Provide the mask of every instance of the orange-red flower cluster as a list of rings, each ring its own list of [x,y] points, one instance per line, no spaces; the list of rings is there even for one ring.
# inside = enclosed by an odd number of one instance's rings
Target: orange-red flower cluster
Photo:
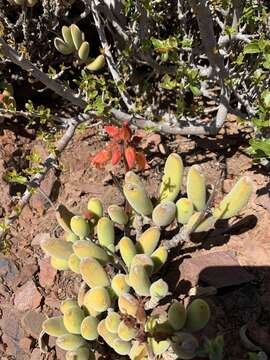
[[[132,132],[128,124],[128,122],[124,122],[122,127],[112,126],[114,125],[108,125],[104,126],[104,129],[108,134],[111,138],[111,141],[107,144],[106,148],[98,152],[95,156],[91,158],[91,162],[97,167],[101,167],[105,165],[110,161],[113,166],[120,162],[121,159],[123,159],[128,170],[137,166],[139,170],[143,170],[146,168],[147,164],[146,158],[144,152],[138,147],[140,142],[141,142],[142,138],[136,135],[132,135]]]

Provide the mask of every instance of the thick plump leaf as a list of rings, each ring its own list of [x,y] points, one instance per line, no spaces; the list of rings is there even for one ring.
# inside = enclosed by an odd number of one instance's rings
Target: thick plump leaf
[[[103,149],[94,156],[91,161],[94,165],[99,166],[105,165],[111,158],[111,152],[105,149]]]
[[[112,137],[118,136],[119,134],[119,128],[115,126],[109,125],[105,126],[104,125],[104,130]]]
[[[134,148],[133,147],[129,147],[125,149],[125,156],[129,169],[133,168],[136,160],[136,152]]]
[[[122,155],[120,150],[117,150],[113,152],[112,155],[111,161],[112,165],[116,165],[120,160]]]
[[[143,170],[146,169],[147,165],[147,161],[144,153],[142,152],[137,152],[136,155],[136,161],[139,168],[139,170]]]
[[[132,134],[131,130],[128,125],[129,124],[125,123],[121,130],[121,140],[124,140],[125,142],[129,142],[131,138]]]

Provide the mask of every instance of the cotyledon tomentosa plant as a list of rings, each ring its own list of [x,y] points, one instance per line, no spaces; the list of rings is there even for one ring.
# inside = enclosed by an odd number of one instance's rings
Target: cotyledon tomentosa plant
[[[51,256],[51,265],[58,270],[71,270],[81,275],[83,281],[77,299],[67,299],[63,301],[60,308],[62,315],[44,320],[43,331],[49,335],[57,337],[56,345],[67,351],[66,360],[82,360],[93,359],[96,340],[101,337],[117,354],[125,355],[134,360],[153,358],[165,353],[169,354],[171,359],[191,359],[195,357],[199,344],[195,334],[207,325],[210,317],[210,308],[205,300],[197,298],[186,307],[179,301],[172,299],[167,312],[155,316],[152,309],[162,300],[169,295],[169,286],[160,276],[160,270],[167,260],[168,250],[160,241],[161,229],[175,221],[187,228],[193,227],[205,206],[207,197],[205,179],[199,167],[195,165],[190,168],[187,177],[187,197],[178,198],[181,189],[183,174],[183,164],[180,156],[172,153],[167,160],[156,206],[154,207],[139,177],[131,171],[126,174],[123,190],[127,200],[134,211],[142,216],[152,217],[152,224],[134,241],[131,232],[119,239],[116,238],[115,225],[126,231],[131,223],[132,214],[128,214],[119,205],[111,205],[108,209],[108,217],[104,213],[102,204],[98,198],[90,198],[84,216],[74,215],[62,205],[58,208],[57,217],[58,223],[65,230],[64,239],[52,238],[43,240],[41,246],[45,253]],[[194,231],[204,231],[218,219],[226,219],[237,214],[247,203],[252,191],[252,184],[248,178],[242,177],[231,191],[212,212],[211,216],[203,220]]]
[[[57,50],[64,55],[76,54],[80,60],[86,64],[85,68],[93,72],[101,70],[105,64],[105,58],[103,54],[98,55],[94,60],[89,57],[90,47],[89,42],[85,41],[85,37],[84,33],[80,30],[78,26],[74,24],[67,26],[62,26],[62,35],[63,39],[57,36],[54,40],[54,45]]]
[[[17,5],[22,6],[31,7],[35,6],[38,2],[38,0],[14,0],[14,3]]]

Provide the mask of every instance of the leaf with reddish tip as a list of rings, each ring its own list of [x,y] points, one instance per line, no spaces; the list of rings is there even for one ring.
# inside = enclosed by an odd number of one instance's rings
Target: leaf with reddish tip
[[[101,166],[107,163],[111,158],[111,152],[105,149],[99,152],[93,157],[91,161],[94,165],[99,166]]]
[[[89,210],[84,210],[82,214],[84,218],[89,220],[90,219],[95,215]]]
[[[115,126],[109,125],[105,126],[104,125],[104,130],[112,137],[114,138],[115,137],[119,135],[119,128]]]
[[[134,148],[133,147],[129,147],[125,149],[125,156],[129,169],[133,168],[134,165],[136,160],[136,152]]]
[[[147,161],[144,153],[142,152],[137,152],[136,155],[136,163],[138,164],[139,170],[145,170],[148,164],[147,165]]]
[[[116,165],[120,160],[122,155],[120,150],[115,150],[117,151],[113,151],[111,161],[112,165]]]
[[[135,146],[139,144],[142,140],[142,137],[137,135],[134,135],[132,139],[132,144]]]
[[[120,134],[121,140],[124,140],[125,142],[129,142],[131,138],[132,134],[132,132],[129,126],[127,126],[129,125],[125,126],[121,129]]]

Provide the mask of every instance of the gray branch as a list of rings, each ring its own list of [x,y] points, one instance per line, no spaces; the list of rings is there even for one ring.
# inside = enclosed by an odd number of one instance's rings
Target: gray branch
[[[122,83],[123,83],[118,71],[111,52],[109,44],[108,44],[103,24],[99,15],[98,8],[98,0],[95,0],[91,1],[91,6],[95,23],[100,40],[106,56],[106,60],[110,71],[113,78],[116,86],[122,98],[122,99],[126,106],[129,111],[134,111],[135,109],[135,104],[131,102],[126,92],[121,89]]]
[[[208,59],[210,64],[216,73],[222,80],[228,75],[224,65],[224,59],[218,51],[216,38],[215,37],[213,20],[209,6],[208,1],[204,0],[187,0],[192,8],[197,20],[200,32],[203,48]]]
[[[112,108],[108,105],[105,109],[121,122],[128,120],[133,126],[141,128],[149,127],[158,132],[170,134],[195,135],[199,135],[216,134],[226,119],[227,112],[226,111],[229,99],[228,94],[224,91],[221,95],[221,103],[215,120],[208,124],[202,125],[200,121],[198,125],[198,119],[191,119],[192,125],[188,119],[174,119],[174,123],[178,125],[174,125],[164,122],[159,123],[148,120],[138,114],[132,115],[117,109]],[[77,96],[70,88],[66,87],[59,81],[54,80],[40,70],[28,60],[24,59],[0,37],[0,44],[2,44],[5,55],[11,59],[16,64],[25,70],[30,72],[34,77],[59,95],[68,100],[73,104],[79,106],[82,110],[87,104],[82,98]],[[102,116],[93,110],[86,115],[99,118]]]
[[[219,47],[224,47],[229,44],[236,41],[242,41],[246,43],[250,43],[251,42],[251,38],[252,38],[255,36],[246,34],[242,34],[238,33],[240,34],[225,35],[220,37],[218,43]]]

